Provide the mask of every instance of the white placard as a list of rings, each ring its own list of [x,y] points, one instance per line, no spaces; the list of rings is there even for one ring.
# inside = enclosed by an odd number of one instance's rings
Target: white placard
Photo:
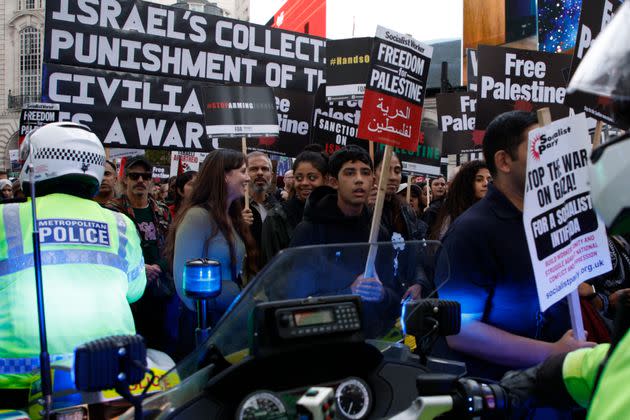
[[[199,171],[200,165],[208,154],[203,152],[193,152],[175,151],[171,153],[170,176],[176,176],[178,173],[178,169],[180,165],[180,160],[183,172],[192,171]]]
[[[529,133],[527,160],[526,187],[523,219],[537,285],[540,306],[543,311],[576,289],[580,283],[609,271],[612,267],[604,223],[594,214],[588,181],[588,169],[591,147],[586,118],[584,113],[558,120],[544,127],[533,130]]]
[[[145,149],[121,148],[109,148],[109,159],[119,159],[125,157],[131,157],[140,156],[145,154]]]

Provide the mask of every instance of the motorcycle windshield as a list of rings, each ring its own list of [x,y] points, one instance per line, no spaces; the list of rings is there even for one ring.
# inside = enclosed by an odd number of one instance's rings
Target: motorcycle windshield
[[[336,296],[354,294],[361,296],[363,312],[363,328],[365,337],[377,345],[402,339],[401,311],[405,301],[434,297],[441,286],[448,280],[450,272],[448,257],[438,241],[402,241],[398,242],[335,244],[290,248],[282,251],[245,287],[210,333],[208,340],[177,365],[171,373],[181,382],[199,370],[199,362],[213,345],[233,365],[248,355],[251,331],[248,320],[255,306],[259,303],[322,296]],[[374,275],[382,285],[382,289],[369,287],[369,293],[358,286],[357,278],[366,272],[366,263],[372,254]],[[165,375],[162,380],[168,383],[170,375]]]

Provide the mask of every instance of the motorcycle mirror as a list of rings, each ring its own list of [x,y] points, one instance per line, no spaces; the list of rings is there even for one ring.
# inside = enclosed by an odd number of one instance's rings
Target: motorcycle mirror
[[[74,382],[77,390],[91,392],[118,388],[122,385],[137,384],[144,378],[146,370],[146,347],[143,336],[137,335],[124,335],[107,337],[86,343],[76,348],[73,370]]]

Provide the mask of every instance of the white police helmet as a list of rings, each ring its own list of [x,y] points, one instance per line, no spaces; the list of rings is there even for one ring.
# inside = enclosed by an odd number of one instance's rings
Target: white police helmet
[[[568,92],[581,91],[611,99],[615,124],[621,127],[630,125],[630,42],[630,3],[626,2],[618,9],[614,18],[599,35],[584,57],[569,84]],[[593,150],[591,157],[590,176],[591,194],[596,211],[603,219],[611,234],[630,233],[630,183],[628,183],[628,174],[630,170],[630,134],[627,133]]]
[[[28,133],[25,138],[20,148],[20,157],[24,162],[20,177],[20,181],[24,190],[24,184],[31,184],[31,175],[29,168],[33,166],[33,180],[36,184],[45,181],[74,174],[73,178],[94,185],[96,191],[102,180],[104,172],[105,154],[103,146],[97,136],[85,125],[69,122],[57,122],[47,124]]]
[[[630,184],[628,180],[628,173],[630,166],[628,159],[630,155],[630,135],[626,134],[595,149],[591,155],[590,178],[591,194],[594,206],[597,212],[603,219],[611,234],[621,234],[630,233]]]

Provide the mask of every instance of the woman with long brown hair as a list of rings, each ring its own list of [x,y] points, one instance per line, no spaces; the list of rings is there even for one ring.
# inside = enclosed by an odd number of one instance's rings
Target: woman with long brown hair
[[[172,225],[167,242],[166,253],[173,265],[173,274],[178,295],[190,310],[195,310],[193,300],[185,296],[183,285],[183,272],[186,262],[191,259],[206,257],[221,262],[222,280],[222,293],[209,304],[209,317],[211,323],[217,321],[240,291],[242,284],[242,271],[256,271],[251,262],[256,261],[256,248],[243,213],[240,199],[244,196],[250,178],[247,172],[245,156],[241,153],[232,150],[220,149],[212,152],[206,157],[189,200],[185,201]]]
[[[492,179],[489,171],[485,162],[477,160],[473,160],[462,165],[450,184],[449,191],[443,206],[439,210],[436,220],[429,233],[429,239],[437,240],[441,240],[452,223],[465,211],[486,195],[488,184]]]

